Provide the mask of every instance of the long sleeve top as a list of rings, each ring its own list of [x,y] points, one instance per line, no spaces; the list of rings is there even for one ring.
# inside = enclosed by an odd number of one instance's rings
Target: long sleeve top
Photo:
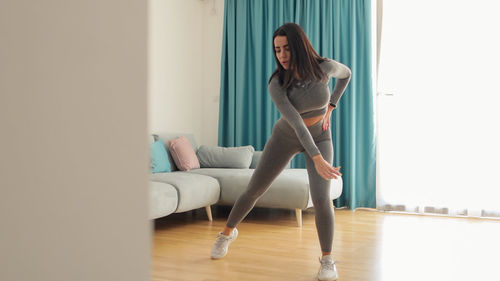
[[[321,153],[315,144],[313,139],[302,118],[308,118],[325,114],[327,112],[328,104],[332,104],[335,107],[348,84],[351,76],[351,72],[349,68],[343,64],[331,59],[328,59],[319,65],[328,78],[326,82],[318,81],[302,81],[296,82],[293,86],[288,89],[282,88],[280,84],[277,76],[273,77],[268,86],[269,93],[272,99],[282,116],[291,126],[294,130],[299,140],[310,157]],[[330,95],[328,84],[332,77],[338,79],[332,93]]]

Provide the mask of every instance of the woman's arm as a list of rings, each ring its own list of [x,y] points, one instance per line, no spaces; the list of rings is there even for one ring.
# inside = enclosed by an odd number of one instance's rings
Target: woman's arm
[[[279,84],[277,76],[270,81],[268,88],[269,92],[274,103],[280,112],[283,118],[291,125],[304,148],[311,158],[316,155],[320,154],[319,150],[315,144],[313,139],[302,118],[298,112],[288,99],[287,95],[286,90],[282,88]]]
[[[352,74],[350,69],[345,65],[341,63],[334,60],[329,59],[325,62],[326,66],[326,72],[329,77],[337,78],[336,83],[330,98],[330,103],[334,109],[337,105],[337,104],[344,92],[350,80]]]

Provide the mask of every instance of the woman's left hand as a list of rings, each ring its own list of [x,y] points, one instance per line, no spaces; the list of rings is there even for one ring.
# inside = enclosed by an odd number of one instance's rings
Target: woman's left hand
[[[323,131],[326,131],[330,126],[331,113],[333,110],[333,108],[330,104],[328,107],[328,110],[323,119],[323,122],[322,127]]]

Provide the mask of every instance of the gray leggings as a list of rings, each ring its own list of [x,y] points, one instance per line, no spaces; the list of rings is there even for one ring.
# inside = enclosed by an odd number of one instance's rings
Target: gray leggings
[[[252,176],[246,191],[237,199],[230,213],[226,225],[231,228],[236,227],[247,215],[254,206],[256,202],[267,190],[276,177],[280,174],[294,155],[304,150],[293,129],[285,119],[280,119],[274,124],[272,135],[266,143],[259,162]],[[334,228],[334,215],[333,206],[330,197],[330,180],[323,179],[316,171],[313,161],[307,153],[304,152],[309,180],[311,198],[315,209],[315,221],[322,252],[331,252],[332,248]],[[325,131],[322,130],[322,123],[321,121],[308,128],[314,140],[324,159],[331,164],[333,160],[333,147],[330,127]]]

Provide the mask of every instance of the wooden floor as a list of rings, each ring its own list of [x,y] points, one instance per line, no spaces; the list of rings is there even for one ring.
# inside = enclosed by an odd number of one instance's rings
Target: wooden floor
[[[400,214],[361,210],[354,211],[337,209],[335,215],[334,255],[341,280],[386,281],[430,280],[500,280],[500,221],[488,220]],[[220,260],[210,260],[209,253],[216,236],[223,226],[230,209],[226,207],[213,207],[214,219],[211,223],[207,220],[204,208],[186,213],[174,214],[155,221],[152,264],[152,280],[192,281],[247,280],[314,280],[319,266],[320,249],[314,222],[314,210],[304,211],[302,228],[296,227],[295,211],[255,208],[239,227],[239,238],[230,245],[228,256]]]

